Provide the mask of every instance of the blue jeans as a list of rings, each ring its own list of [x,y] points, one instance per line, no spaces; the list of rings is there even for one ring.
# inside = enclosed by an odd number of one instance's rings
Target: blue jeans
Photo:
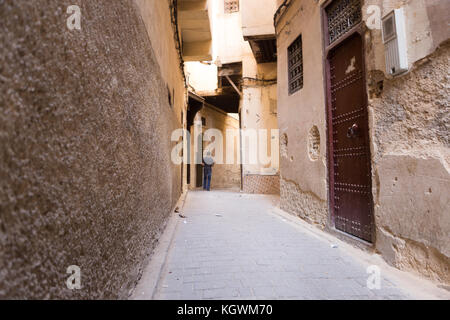
[[[211,182],[212,172],[207,170],[204,170],[203,187],[204,190],[206,190],[210,191],[210,186]]]

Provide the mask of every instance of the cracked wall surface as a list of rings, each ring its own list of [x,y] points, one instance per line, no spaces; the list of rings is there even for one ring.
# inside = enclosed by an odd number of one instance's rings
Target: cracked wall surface
[[[133,1],[77,1],[82,13],[82,30],[68,31],[66,8],[74,2],[50,0],[20,1],[7,0],[0,3],[0,136],[0,298],[50,298],[105,299],[126,298],[134,286],[168,216],[180,195],[180,168],[170,162],[170,132],[180,126],[178,117],[181,112],[182,100],[170,107],[167,95],[167,88],[139,12]],[[81,269],[81,290],[68,290],[66,268],[77,264]],[[160,33],[171,38],[173,31],[161,28]]]
[[[301,189],[298,184],[283,177],[280,178],[280,205],[282,209],[299,217],[323,229],[327,226],[328,214],[328,208],[327,201],[321,199],[311,192],[306,192]]]
[[[412,271],[425,276],[436,281],[450,283],[450,274],[449,269],[450,259],[435,248],[413,240],[393,235],[393,231],[388,228],[377,227],[377,249],[381,251],[385,260],[400,269]]]
[[[416,63],[408,74],[395,79],[384,79],[383,88],[378,94],[372,94],[370,101],[373,136],[373,169],[374,179],[375,219],[377,230],[377,248],[389,262],[400,268],[414,270],[434,279],[449,283],[450,257],[450,195],[450,147],[449,70],[449,41],[441,45],[434,53]]]

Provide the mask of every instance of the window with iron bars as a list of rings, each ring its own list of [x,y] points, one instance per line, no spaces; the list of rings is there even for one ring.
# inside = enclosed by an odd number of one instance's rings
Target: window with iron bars
[[[288,69],[289,91],[289,95],[291,95],[299,90],[303,88],[303,64],[302,41],[302,36],[300,35],[288,48]]]
[[[326,8],[326,11],[328,20],[329,44],[332,44],[343,36],[350,30],[362,21],[361,4],[361,0],[335,0],[331,5]]]
[[[238,12],[239,10],[239,0],[224,0],[224,9],[225,13],[231,13]]]

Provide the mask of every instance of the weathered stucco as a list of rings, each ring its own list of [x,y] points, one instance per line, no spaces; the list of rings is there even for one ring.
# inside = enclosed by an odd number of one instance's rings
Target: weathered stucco
[[[283,176],[280,180],[280,197],[281,195],[280,208],[301,218],[310,223],[318,226],[323,229],[327,226],[328,216],[328,212],[327,201],[319,198],[317,195],[309,191],[303,191],[296,182],[286,179]]]
[[[179,128],[186,128],[186,111],[187,91],[182,71],[183,67],[180,63],[179,54],[174,34],[176,29],[173,24],[169,5],[173,0],[162,1],[158,0],[133,0],[139,9],[141,18],[145,25],[152,47],[161,75],[166,87],[165,93],[171,101],[175,115],[181,124]],[[186,177],[187,175],[187,165],[185,162],[182,169],[183,183],[183,191],[187,191]],[[187,149],[187,137],[184,135],[184,148]],[[188,75],[185,71],[185,77],[188,78]],[[185,27],[189,27],[188,23]],[[178,30],[180,33],[180,25]]]
[[[450,194],[450,145],[449,134],[450,124],[449,101],[449,43],[445,43],[432,55],[416,63],[408,75],[395,79],[383,81],[383,89],[377,93],[373,90],[370,101],[373,136],[373,161],[375,216],[377,229],[377,249],[384,254],[389,262],[400,267],[418,270],[434,278],[449,282],[450,256]],[[420,262],[425,254],[424,262]]]
[[[241,112],[242,129],[261,130],[267,130],[267,151],[266,153],[268,157],[272,157],[271,148],[273,144],[278,146],[278,135],[272,135],[271,130],[278,130],[277,115],[277,85],[276,81],[277,75],[276,63],[269,63],[257,64],[252,52],[248,51],[243,57],[243,75],[244,79],[242,87]],[[258,163],[245,163],[243,167],[244,174],[261,174],[266,173],[276,174],[279,170],[279,151],[274,149],[275,153],[272,161],[266,164],[264,160],[260,157],[258,152]],[[258,148],[264,146],[259,143]]]
[[[281,151],[280,162],[281,178],[281,204],[282,208],[312,222],[325,227],[328,213],[327,207],[326,132],[325,104],[321,34],[320,6],[316,3],[311,1],[293,1],[291,5],[280,21],[277,28],[278,64],[278,124],[280,129]],[[291,95],[288,94],[288,74],[287,47],[301,34],[302,36],[304,85],[302,89]],[[313,128],[317,128],[319,135],[320,144],[312,160],[310,154],[310,133]]]
[[[0,173],[0,298],[127,298],[156,242],[164,222],[180,195],[180,168],[170,162],[170,131],[180,126],[179,113],[168,101],[167,88],[168,78],[164,81],[144,25],[134,1],[77,1],[82,13],[82,30],[68,31],[66,8],[74,2],[55,0],[18,1],[8,0],[0,3]],[[77,264],[81,269],[82,290],[68,290],[66,268]],[[159,34],[169,39],[172,30],[160,29]]]
[[[364,0],[362,10],[364,22],[373,19],[373,12],[369,10],[369,7],[374,5],[380,8],[381,17],[383,17],[395,9],[400,8],[404,9],[407,36],[408,60],[410,68],[417,61],[433,53],[442,42],[448,39],[450,35],[450,31],[447,25],[450,15],[450,2],[445,0],[374,0]],[[384,46],[382,42],[382,32],[380,26],[377,28],[372,28],[366,35],[366,43],[368,50],[372,52],[367,57],[367,64],[368,70],[385,70],[385,65]]]

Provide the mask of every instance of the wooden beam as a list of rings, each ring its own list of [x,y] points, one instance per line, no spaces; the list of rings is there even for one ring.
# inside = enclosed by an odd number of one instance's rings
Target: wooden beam
[[[227,74],[226,76],[225,76],[230,83],[239,95],[242,97],[242,93],[240,92],[238,88]]]

